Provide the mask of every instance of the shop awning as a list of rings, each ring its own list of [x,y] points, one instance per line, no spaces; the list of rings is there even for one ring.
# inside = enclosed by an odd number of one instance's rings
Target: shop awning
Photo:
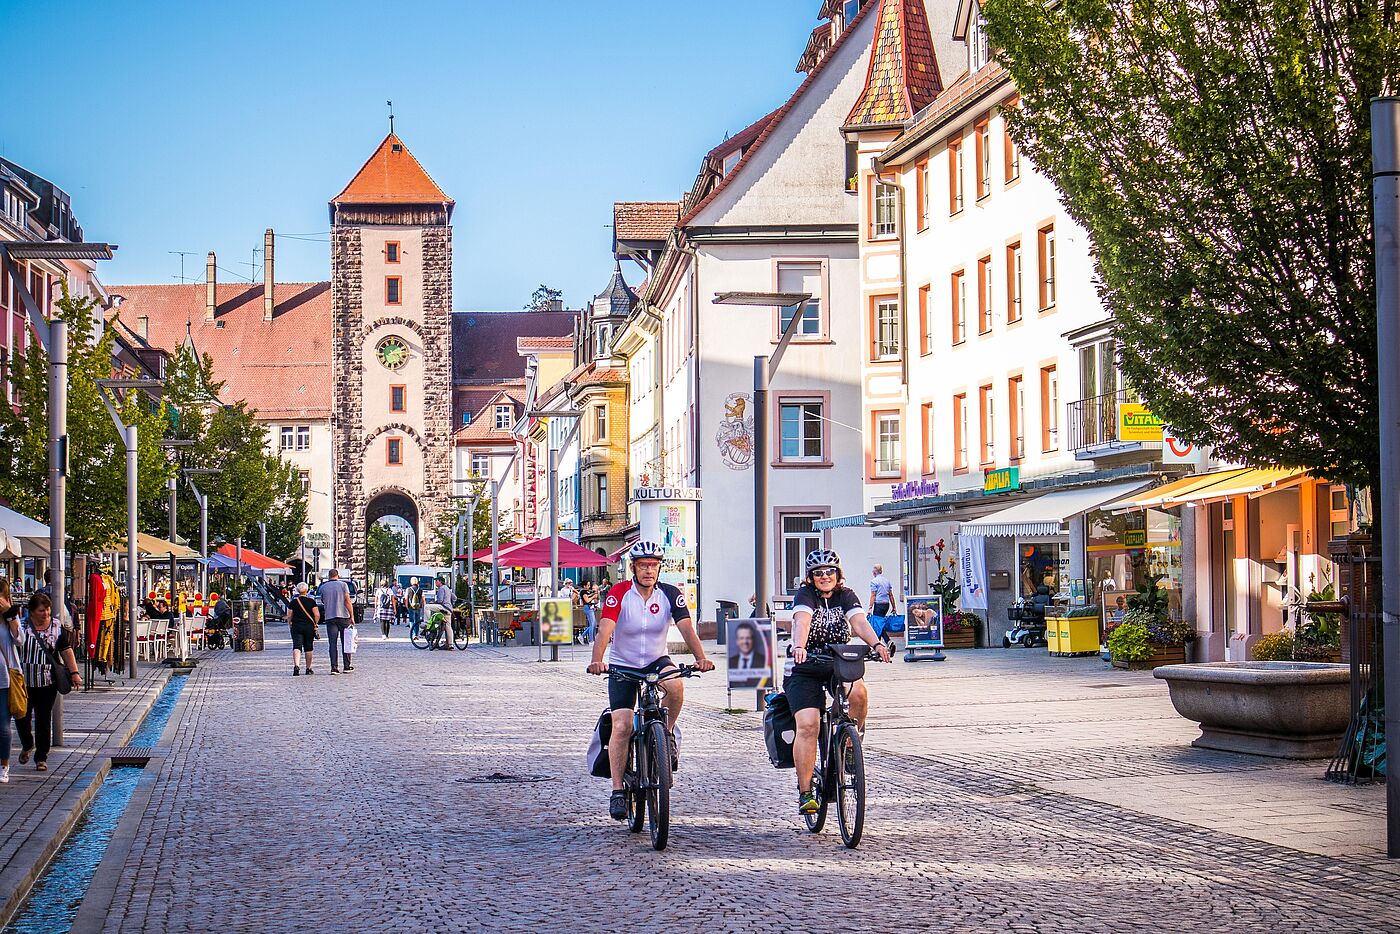
[[[1109,508],[1113,511],[1124,511],[1143,508],[1161,508],[1189,503],[1206,504],[1221,501],[1238,496],[1256,497],[1299,484],[1309,478],[1305,470],[1293,468],[1231,468],[1182,479],[1112,504]]]
[[[868,524],[867,516],[864,512],[856,514],[815,520],[813,526],[813,531],[822,531],[839,528],[862,527]]]
[[[19,543],[19,549],[30,556],[46,558],[50,555],[49,543],[50,529],[47,525],[32,519],[4,506],[0,506],[0,529],[4,530],[9,538],[16,539]]]
[[[172,556],[178,561],[202,560],[201,555],[192,549],[149,534],[138,532],[138,560],[145,562],[169,561]],[[113,548],[113,550],[125,551],[124,543]]]
[[[1141,490],[1150,480],[1140,479],[1129,482],[1051,492],[1032,500],[1023,501],[1001,511],[961,524],[959,534],[978,536],[1023,536],[1060,534],[1064,523],[1070,519]]]
[[[241,550],[241,574],[253,576],[269,575],[274,576],[291,574],[292,569],[290,565],[259,553],[244,546]],[[210,569],[225,571],[235,570],[238,566],[240,551],[233,542],[222,546],[210,557]]]

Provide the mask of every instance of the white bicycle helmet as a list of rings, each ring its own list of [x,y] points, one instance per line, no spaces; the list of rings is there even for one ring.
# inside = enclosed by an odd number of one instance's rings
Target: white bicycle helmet
[[[646,559],[662,559],[664,554],[662,546],[654,542],[639,539],[630,549],[628,555],[631,560]]]
[[[841,571],[841,559],[838,553],[832,550],[821,549],[810,552],[807,556],[805,563],[806,572],[809,576],[817,568],[834,568]]]

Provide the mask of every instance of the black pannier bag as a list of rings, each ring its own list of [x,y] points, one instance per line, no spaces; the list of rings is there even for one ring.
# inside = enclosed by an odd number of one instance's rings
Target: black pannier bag
[[[784,693],[775,692],[767,695],[764,717],[764,736],[770,763],[777,769],[794,769],[793,750],[796,728],[795,720],[787,699]]]

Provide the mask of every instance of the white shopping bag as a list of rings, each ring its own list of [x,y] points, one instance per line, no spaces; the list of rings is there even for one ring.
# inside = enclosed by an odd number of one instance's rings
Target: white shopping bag
[[[342,643],[342,649],[345,655],[353,655],[357,650],[358,641],[357,628],[353,625],[345,628]]]

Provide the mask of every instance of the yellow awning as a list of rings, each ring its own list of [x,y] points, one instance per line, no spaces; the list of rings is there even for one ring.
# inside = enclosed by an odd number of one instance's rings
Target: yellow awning
[[[178,560],[195,560],[201,557],[197,551],[150,534],[137,532],[137,548],[139,560],[169,560],[172,555]],[[127,545],[125,536],[109,545],[106,551],[125,554]]]
[[[1242,495],[1256,497],[1297,485],[1309,479],[1306,471],[1294,468],[1231,468],[1182,479],[1119,501],[1106,508],[1112,511],[1123,511],[1147,508],[1161,508],[1190,503],[1204,504],[1216,502]]]

